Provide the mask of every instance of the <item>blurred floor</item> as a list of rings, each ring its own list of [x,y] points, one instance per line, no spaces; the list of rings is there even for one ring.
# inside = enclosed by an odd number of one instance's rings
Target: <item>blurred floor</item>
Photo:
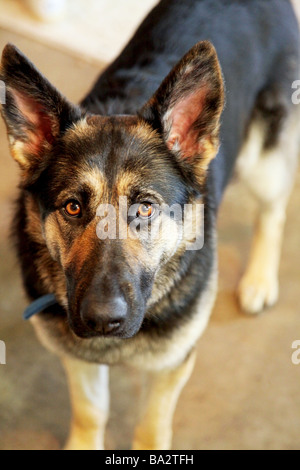
[[[300,366],[291,365],[292,341],[300,338],[300,312],[298,296],[300,274],[299,259],[300,197],[300,174],[296,186],[289,207],[281,270],[281,297],[278,306],[257,318],[245,317],[238,309],[235,296],[235,290],[246,261],[255,209],[242,188],[237,183],[230,186],[220,216],[220,292],[209,327],[198,346],[198,360],[192,378],[181,397],[174,421],[174,449],[300,449]],[[8,153],[4,127],[1,120],[0,128],[0,339],[7,343],[7,366],[0,365],[0,449],[57,449],[62,446],[67,434],[70,411],[65,378],[60,363],[40,346],[30,325],[23,322],[21,316],[26,303],[22,291],[17,265],[8,238],[9,221],[12,214],[12,203],[15,197],[18,171]],[[77,101],[82,97],[99,72],[98,68],[4,31],[0,30],[0,51],[8,40],[17,44],[70,99]],[[107,435],[107,448],[125,449],[130,447],[140,382],[138,374],[118,367],[112,369],[112,410]]]
[[[62,21],[50,22],[40,22],[30,11],[26,6],[27,0],[0,0],[0,27],[4,29],[50,46],[60,51],[64,51],[76,57],[83,57],[93,63],[98,63],[100,58],[104,63],[110,62],[126,44],[134,31],[150,9],[156,4],[159,0],[113,0],[113,8],[111,0],[66,0],[66,12]],[[48,1],[49,9],[52,3]]]

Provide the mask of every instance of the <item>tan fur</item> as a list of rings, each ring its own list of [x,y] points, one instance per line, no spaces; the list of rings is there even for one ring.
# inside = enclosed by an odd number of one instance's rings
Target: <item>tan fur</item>
[[[84,118],[80,120],[80,121],[73,125],[69,132],[69,133],[73,133],[77,136],[75,137],[82,137],[86,138],[87,134],[91,131],[91,129],[87,122],[87,120],[88,119]]]
[[[160,138],[157,132],[148,124],[144,121],[138,121],[138,123],[131,127],[131,130],[129,127],[129,132],[136,138],[142,141],[155,142],[160,142]]]
[[[109,405],[109,388],[108,367],[91,364],[64,357],[63,362],[67,374],[73,411],[73,416],[70,435],[64,450],[103,450],[105,429],[108,417]]]
[[[214,141],[209,138],[203,138],[200,142],[201,161],[196,169],[197,173],[198,181],[203,182],[207,175],[207,171],[209,166],[211,162],[216,156],[218,152],[219,148],[219,141]]]
[[[81,269],[91,253],[94,247],[96,234],[96,223],[95,221],[86,228],[83,234],[76,239],[71,248],[70,251],[64,253],[64,255],[62,258],[62,262],[65,268],[72,262],[72,266],[76,266],[77,273],[80,273]]]
[[[133,446],[133,450],[170,450],[172,441],[172,428],[173,416],[180,393],[192,374],[195,362],[196,355],[193,351],[185,361],[176,368],[171,370],[166,370],[153,374],[149,378],[149,388],[147,402],[142,418],[136,429]]]
[[[99,129],[104,129],[109,126],[110,126],[109,122],[109,118],[101,116],[96,116],[92,115],[81,119],[78,123],[73,124],[71,128],[67,130],[66,134],[64,136],[64,140],[66,144],[71,143],[73,146],[77,142],[90,140],[94,139],[99,132]]]
[[[86,184],[90,187],[92,191],[95,196],[94,201],[91,201],[92,207],[97,207],[104,198],[106,193],[106,187],[104,177],[100,170],[97,168],[92,169],[88,167],[85,172],[84,168],[81,172],[80,177],[82,184]]]
[[[52,258],[59,262],[62,256],[65,256],[67,247],[63,235],[61,228],[59,225],[60,216],[56,213],[53,213],[48,216],[45,222],[44,229],[44,236],[47,246]],[[63,220],[63,224],[66,228],[66,224]]]
[[[300,128],[299,110],[295,106],[295,111],[286,124],[280,137],[280,142],[273,150],[263,150],[264,136],[264,128],[261,122],[254,122],[250,130],[248,139],[245,143],[237,164],[237,170],[239,175],[259,202],[259,214],[248,266],[240,284],[238,292],[240,303],[244,311],[251,314],[260,313],[264,308],[273,306],[278,299],[279,287],[278,277],[281,248],[282,243],[286,208],[293,185],[298,160]]]
[[[128,196],[133,185],[138,184],[140,180],[140,176],[137,173],[129,171],[126,171],[119,175],[116,182],[116,188],[118,196],[119,197]]]
[[[244,311],[251,314],[255,314],[261,312],[266,307],[271,307],[278,301],[279,289],[278,276],[281,246],[282,244],[285,215],[286,202],[282,200],[270,208],[261,212],[256,226],[255,231],[252,248],[246,272],[241,281],[239,288],[239,294],[241,305]]]
[[[15,142],[13,138],[9,139],[10,142],[10,146],[11,154],[13,158],[20,166],[22,170],[27,170],[30,166],[28,159],[25,155],[24,148],[24,142],[20,141],[16,141]]]

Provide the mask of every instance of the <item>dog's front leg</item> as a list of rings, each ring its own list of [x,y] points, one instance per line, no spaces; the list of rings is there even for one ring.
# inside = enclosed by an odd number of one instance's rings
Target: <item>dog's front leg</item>
[[[175,369],[160,372],[151,374],[146,407],[145,411],[139,424],[136,429],[133,449],[138,450],[170,450],[172,443],[172,426],[173,416],[180,393],[190,377],[193,370],[196,355],[194,350],[183,363]]]
[[[73,411],[70,436],[66,445],[65,450],[104,450],[104,437],[105,429],[108,417],[109,403],[109,367],[96,364],[92,364],[65,357],[63,361],[68,378],[71,399]]]

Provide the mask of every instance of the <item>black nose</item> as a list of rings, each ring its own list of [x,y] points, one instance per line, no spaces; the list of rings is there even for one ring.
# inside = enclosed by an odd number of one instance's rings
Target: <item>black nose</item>
[[[117,336],[122,331],[127,313],[128,307],[126,302],[122,297],[118,297],[107,302],[97,302],[86,297],[83,301],[81,308],[81,317],[83,322],[88,329],[105,336]]]

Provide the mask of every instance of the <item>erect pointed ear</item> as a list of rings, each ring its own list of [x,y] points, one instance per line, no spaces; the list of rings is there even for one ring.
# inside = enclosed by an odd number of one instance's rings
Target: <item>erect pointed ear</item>
[[[25,174],[30,174],[41,162],[56,140],[70,125],[81,117],[81,112],[79,108],[69,103],[43,76],[15,46],[8,44],[3,51],[0,73],[0,80],[5,84],[5,98],[4,103],[1,107],[1,113],[6,123],[12,155],[21,167]]]
[[[219,146],[220,117],[224,106],[224,85],[220,66],[215,49],[210,42],[205,41],[197,44],[189,51],[175,68],[169,74],[155,94],[139,113],[144,119],[161,132],[169,150],[173,152],[180,160],[193,167],[192,170],[196,176],[198,181],[203,181],[210,162],[216,156]]]

